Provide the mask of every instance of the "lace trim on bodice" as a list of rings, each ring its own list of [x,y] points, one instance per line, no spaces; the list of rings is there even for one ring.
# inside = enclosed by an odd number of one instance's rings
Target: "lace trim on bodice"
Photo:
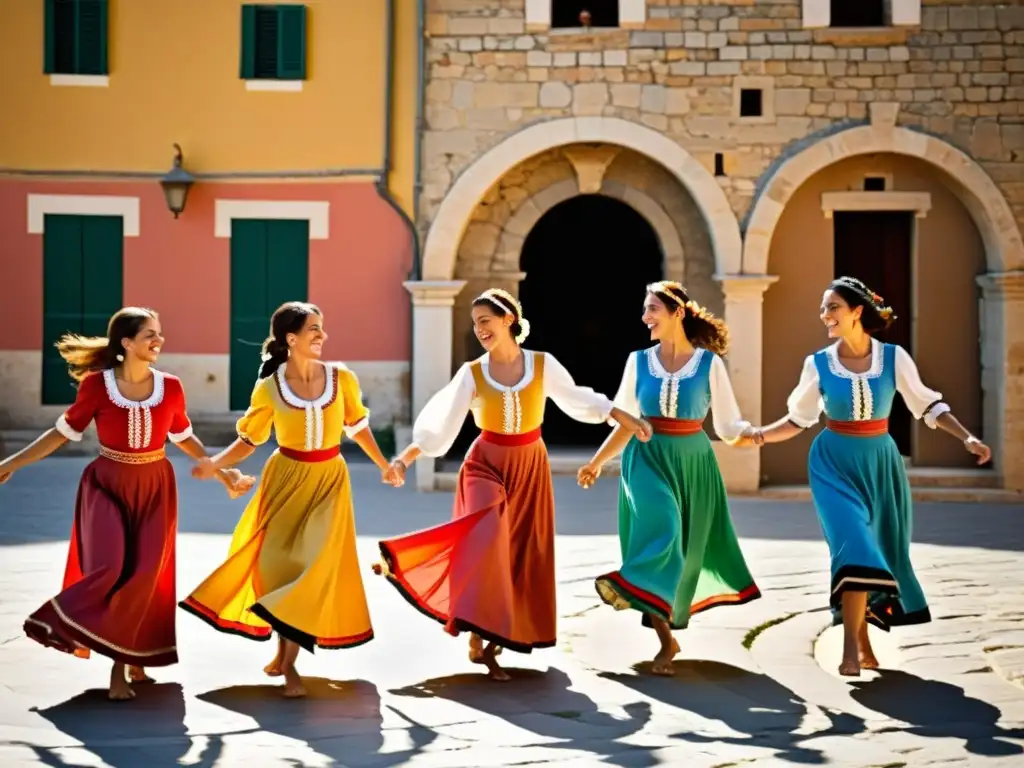
[[[116,376],[113,369],[105,369],[103,373],[105,389],[109,400],[116,406],[128,410],[128,442],[131,449],[138,450],[148,447],[152,438],[152,417],[151,410],[162,403],[165,390],[165,381],[163,373],[152,368],[153,380],[153,391],[149,397],[141,401],[132,401],[125,397],[117,387]]]
[[[883,357],[884,345],[872,338],[871,365],[867,371],[860,373],[850,371],[840,362],[838,354],[839,342],[827,348],[825,352],[830,373],[838,378],[849,380],[851,388],[851,413],[854,421],[865,421],[873,419],[873,393],[869,380],[877,378],[882,374],[884,366]]]
[[[298,396],[288,385],[285,374],[287,364],[283,363],[276,372],[275,379],[280,396],[288,406],[305,412],[305,450],[310,451],[324,449],[324,411],[336,400],[339,384],[339,372],[336,366],[324,364],[326,378],[324,392],[314,400],[306,400]]]
[[[502,395],[502,426],[504,434],[517,434],[521,431],[523,412],[520,393],[533,382],[535,370],[534,353],[523,349],[524,361],[524,373],[519,382],[511,386],[506,386],[499,383],[492,378],[489,373],[489,354],[480,363],[480,371],[485,383]]]
[[[661,381],[659,400],[660,416],[668,418],[675,418],[677,413],[679,384],[681,380],[691,378],[696,374],[705,350],[698,347],[686,364],[676,372],[672,373],[667,372],[661,362],[657,352],[661,345],[646,349],[648,369],[651,376]]]

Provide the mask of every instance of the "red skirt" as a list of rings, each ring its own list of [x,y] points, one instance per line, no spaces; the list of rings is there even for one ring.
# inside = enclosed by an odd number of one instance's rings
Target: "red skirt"
[[[92,651],[124,663],[142,666],[166,666],[177,662],[175,621],[176,599],[175,568],[175,542],[177,522],[177,496],[173,468],[165,458],[147,464],[127,464],[102,456],[87,466],[80,483],[62,591],[31,615],[24,624],[25,634],[42,644],[86,659]]]
[[[388,579],[410,603],[426,615],[442,623],[451,635],[467,630],[510,650],[527,653],[535,648],[554,647],[556,640],[555,566],[554,559],[554,497],[547,451],[538,434],[531,443],[518,445],[498,444],[482,436],[473,443],[460,470],[452,520],[439,526],[379,543]]]

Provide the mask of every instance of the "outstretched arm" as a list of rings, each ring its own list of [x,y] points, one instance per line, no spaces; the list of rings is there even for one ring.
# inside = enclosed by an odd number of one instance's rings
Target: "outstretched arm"
[[[805,359],[799,382],[787,400],[788,412],[787,416],[759,430],[764,443],[778,443],[791,439],[817,423],[823,409],[817,370],[813,354]]]
[[[609,420],[619,425],[631,434],[645,441],[651,437],[650,425],[610,400],[607,396],[596,392],[591,388],[577,385],[568,371],[556,358],[548,353],[544,353],[544,386],[545,396],[549,398],[567,415],[576,420],[585,423],[601,423]]]
[[[68,442],[68,439],[55,428],[51,428],[30,444],[21,450],[0,462],[0,483],[5,482],[16,471],[32,464],[48,456]]]
[[[896,386],[908,408],[915,417],[922,420],[930,429],[939,428],[960,440],[967,451],[978,457],[978,464],[986,464],[991,458],[991,449],[967,430],[952,413],[950,408],[942,399],[942,394],[927,387],[923,382],[916,364],[907,351],[900,346],[896,346],[895,361],[895,372]]]

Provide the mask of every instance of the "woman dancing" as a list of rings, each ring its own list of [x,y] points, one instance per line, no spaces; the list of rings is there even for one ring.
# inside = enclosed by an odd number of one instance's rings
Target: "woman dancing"
[[[277,655],[263,670],[270,677],[285,677],[284,695],[292,699],[307,694],[295,666],[299,650],[352,648],[374,638],[358,562],[350,476],[340,452],[342,433],[352,438],[383,472],[389,467],[372,434],[356,376],[342,364],[320,362],[326,338],[322,312],[312,304],[291,301],[278,308],[272,317],[270,335],[263,344],[263,362],[248,410],[237,423],[238,439],[220,454],[197,465],[192,474],[203,479],[244,460],[275,431],[278,448],[265,463],[260,484],[235,529],[228,557],[180,606],[221,631],[263,641],[278,633]]]
[[[590,462],[579,470],[578,483],[586,489],[593,485],[606,462],[623,450],[619,503],[619,531],[623,567],[596,580],[596,588],[603,601],[619,610],[632,608],[643,613],[643,624],[655,628],[661,645],[650,667],[655,675],[674,675],[673,659],[681,650],[671,630],[687,628],[691,615],[721,605],[737,605],[761,597],[743,557],[731,521],[726,491],[711,442],[702,427],[710,407],[716,433],[727,444],[736,444],[754,431],[742,418],[721,355],[727,351],[728,337],[726,325],[689,298],[682,285],[666,280],[648,285],[642,318],[658,345],[630,354],[615,403],[620,409],[649,421],[655,434],[647,444],[634,441],[620,428],[615,428]]]
[[[888,416],[897,391],[913,415],[932,429],[939,427],[962,441],[966,450],[978,457],[978,465],[990,460],[991,449],[969,433],[951,413],[941,394],[924,386],[912,357],[900,346],[880,342],[873,336],[889,327],[896,318],[891,309],[859,279],[844,277],[834,280],[824,293],[819,316],[836,343],[806,358],[797,387],[787,400],[788,416],[760,431],[754,442],[776,443],[789,439],[815,424],[824,410],[827,427],[813,441],[809,455],[809,480],[813,499],[831,555],[830,603],[835,621],[844,625],[844,648],[839,674],[858,677],[860,670],[878,667],[867,633],[867,621],[886,631],[893,626],[926,623],[931,619],[926,599],[915,575],[910,556],[912,510],[911,493],[903,459],[888,431]]]
[[[127,701],[136,695],[130,683],[151,682],[143,667],[172,665],[177,662],[175,622],[175,540],[177,521],[177,497],[174,471],[164,452],[168,438],[192,458],[206,457],[202,444],[193,434],[180,379],[152,368],[164,342],[159,316],[153,310],[130,307],[119,310],[109,321],[106,338],[65,335],[56,345],[74,380],[80,382],[75,401],[51,429],[26,448],[0,463],[0,483],[6,482],[14,472],[48,456],[69,441],[80,441],[89,424],[95,419],[101,455],[86,467],[80,482],[62,591],[32,614],[23,625],[28,636],[44,645],[86,659],[92,651],[113,659],[108,698]],[[233,497],[245,492],[255,480],[233,469],[218,475]]]
[[[470,632],[470,661],[485,665],[494,680],[510,679],[495,659],[501,647],[528,654],[532,649],[555,646],[556,634],[554,555],[554,502],[550,465],[540,431],[546,398],[551,398],[566,414],[582,422],[599,423],[610,418],[641,439],[649,438],[649,426],[615,406],[606,396],[576,385],[564,367],[552,355],[520,348],[530,329],[517,301],[505,291],[490,288],[472,303],[473,330],[487,354],[462,366],[448,386],[436,393],[416,419],[412,443],[392,462],[392,471],[400,483],[408,466],[420,455],[441,456],[451,447],[470,409],[481,433],[468,452],[460,471],[452,521],[439,526],[380,543],[384,566],[377,566],[416,608],[443,624],[449,633]]]

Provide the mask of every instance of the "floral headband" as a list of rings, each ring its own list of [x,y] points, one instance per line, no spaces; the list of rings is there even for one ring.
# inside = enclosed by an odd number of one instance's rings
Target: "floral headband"
[[[518,319],[521,330],[515,338],[516,343],[521,345],[529,335],[530,329],[530,324],[523,315],[521,305],[511,294],[501,289],[487,289],[477,299],[484,299],[496,305],[507,314]]]
[[[664,280],[653,283],[648,286],[648,291],[662,294],[670,298],[681,308],[685,310],[690,310],[694,315],[702,316],[705,312],[704,308],[696,302],[692,300],[684,300],[672,292],[672,288],[685,294],[685,287],[681,284],[675,281]]]
[[[893,307],[884,304],[884,298],[879,294],[869,289],[862,283],[859,285],[849,280],[839,278],[836,282],[854,290],[861,294],[868,299],[881,318],[887,322],[895,318]]]

